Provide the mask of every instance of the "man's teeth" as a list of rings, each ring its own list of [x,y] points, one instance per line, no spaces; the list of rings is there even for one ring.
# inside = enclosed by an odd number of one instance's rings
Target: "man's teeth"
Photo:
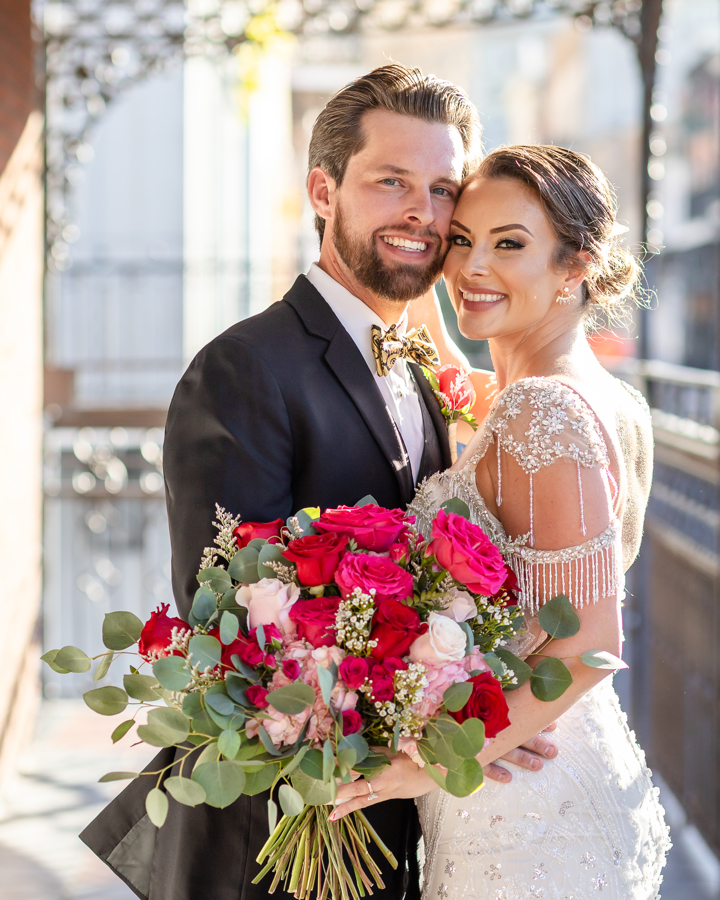
[[[387,244],[407,250],[419,252],[424,252],[427,248],[427,243],[416,241],[412,241],[408,239],[395,237],[382,237],[382,240]]]
[[[495,293],[491,294],[473,293],[462,291],[461,292],[463,299],[473,302],[481,302],[488,303],[497,301],[503,299],[505,295]]]

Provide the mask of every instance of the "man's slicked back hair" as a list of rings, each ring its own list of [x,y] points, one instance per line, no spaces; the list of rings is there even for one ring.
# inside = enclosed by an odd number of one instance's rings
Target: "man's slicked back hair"
[[[463,177],[467,176],[478,164],[481,156],[481,127],[477,111],[463,90],[454,84],[423,73],[419,68],[410,68],[398,63],[392,63],[377,68],[347,85],[332,97],[318,117],[313,128],[309,149],[308,173],[318,166],[338,184],[342,183],[350,158],[364,148],[365,140],[361,117],[369,111],[379,109],[431,122],[455,126],[460,135],[465,155]],[[325,227],[325,220],[316,215],[315,223],[321,244]]]

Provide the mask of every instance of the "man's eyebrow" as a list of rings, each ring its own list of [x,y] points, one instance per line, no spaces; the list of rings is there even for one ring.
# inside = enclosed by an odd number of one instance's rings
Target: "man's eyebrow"
[[[453,219],[450,224],[455,226],[469,234],[470,233],[470,229],[463,225],[458,221]]]
[[[495,234],[504,231],[516,229],[524,231],[531,236],[533,236],[529,229],[522,225],[517,223],[512,223],[514,224],[510,224],[490,229],[490,234]]]

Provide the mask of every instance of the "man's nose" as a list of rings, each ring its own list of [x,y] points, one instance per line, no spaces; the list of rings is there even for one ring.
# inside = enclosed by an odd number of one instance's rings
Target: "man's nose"
[[[434,221],[435,217],[435,212],[432,201],[432,196],[428,190],[422,189],[418,189],[411,194],[410,201],[405,212],[405,220],[416,227],[426,227]]]

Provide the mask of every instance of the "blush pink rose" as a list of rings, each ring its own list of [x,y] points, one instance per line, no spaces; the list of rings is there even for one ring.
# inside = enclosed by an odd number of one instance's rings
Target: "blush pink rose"
[[[435,556],[439,564],[450,572],[455,579],[474,593],[487,596],[495,594],[505,582],[508,576],[508,569],[498,548],[492,543],[479,526],[470,522],[461,515],[440,509],[432,525],[432,539],[427,548],[427,553]]]
[[[464,657],[467,643],[466,634],[454,619],[439,615],[433,611],[428,618],[428,631],[414,641],[409,650],[410,659],[414,662],[422,662],[430,665],[461,661]]]
[[[457,622],[461,622],[468,621],[476,617],[478,613],[476,602],[472,596],[466,591],[460,591],[454,588],[447,595],[448,601],[447,606],[443,609],[438,611],[439,615],[452,618]]]
[[[295,634],[297,630],[296,626],[290,617],[290,609],[300,596],[300,590],[298,586],[293,584],[284,584],[277,579],[263,578],[256,583],[248,586],[243,586],[238,589],[236,597],[238,604],[248,610],[248,628],[254,628],[261,624],[265,625],[273,624],[285,635],[290,636]]]
[[[359,553],[350,553],[342,559],[335,574],[335,579],[344,598],[348,597],[355,588],[360,588],[363,593],[369,594],[371,589],[375,590],[375,600],[378,605],[387,600],[405,600],[413,595],[413,579],[411,574],[386,557]]]
[[[383,553],[403,535],[408,524],[414,523],[415,518],[397,509],[387,509],[371,504],[361,507],[352,507],[342,506],[326,510],[313,524],[313,528],[322,533],[333,532],[354,540],[358,548]]]

